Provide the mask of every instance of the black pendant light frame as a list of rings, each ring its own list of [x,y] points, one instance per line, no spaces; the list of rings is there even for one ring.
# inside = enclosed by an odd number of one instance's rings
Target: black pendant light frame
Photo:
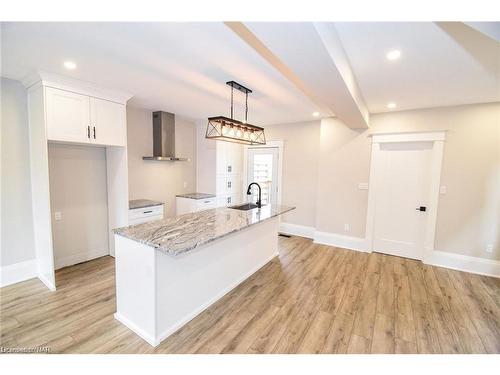
[[[234,81],[229,81],[225,83],[231,87],[231,103],[230,118],[223,116],[212,117],[208,118],[206,137],[208,139],[213,139],[252,145],[256,144],[265,145],[266,143],[264,128],[249,124],[247,123],[248,113],[248,94],[253,91]],[[234,89],[245,93],[245,121],[241,121],[233,119],[233,103]]]

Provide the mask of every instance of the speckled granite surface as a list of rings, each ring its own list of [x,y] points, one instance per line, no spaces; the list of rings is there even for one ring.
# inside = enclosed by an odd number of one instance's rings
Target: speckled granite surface
[[[130,200],[129,203],[129,209],[133,209],[149,207],[156,206],[164,204],[163,202],[156,201],[144,199],[138,199],[136,200]]]
[[[215,196],[214,194],[200,193],[189,193],[185,194],[180,194],[175,196],[178,197],[193,199],[197,200],[201,199],[214,198]]]
[[[267,205],[259,209],[254,209],[246,211],[242,211],[224,207],[202,211],[131,226],[116,229],[113,231],[117,234],[155,248],[169,255],[176,256],[187,252],[215,240],[294,209],[295,207],[272,205]]]

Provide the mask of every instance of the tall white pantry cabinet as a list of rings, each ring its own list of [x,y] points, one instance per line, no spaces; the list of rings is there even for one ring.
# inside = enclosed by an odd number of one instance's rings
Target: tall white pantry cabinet
[[[88,83],[54,74],[40,72],[22,81],[28,91],[28,101],[30,148],[30,163],[34,235],[35,247],[39,279],[52,291],[56,288],[55,280],[51,217],[48,154],[48,142],[53,142],[106,147],[108,210],[108,226],[111,232],[113,228],[128,225],[128,186],[126,120],[126,103],[130,95],[94,86]],[[110,232],[109,239],[110,255],[114,254],[114,237]]]
[[[217,206],[229,206],[241,203],[243,200],[243,146],[240,144],[222,141],[216,141],[216,186]]]

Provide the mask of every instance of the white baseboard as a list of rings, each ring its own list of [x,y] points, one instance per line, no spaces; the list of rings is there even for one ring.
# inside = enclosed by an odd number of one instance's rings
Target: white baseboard
[[[147,333],[141,329],[135,324],[117,312],[114,314],[114,318],[131,330],[148,343],[152,346],[155,347],[159,345],[160,341],[155,339],[154,336],[151,335]]]
[[[314,239],[314,243],[322,244],[332,246],[339,247],[356,251],[367,252],[366,240],[363,238],[354,237],[341,235],[333,233],[315,231],[313,239]]]
[[[306,226],[294,224],[289,223],[281,222],[279,226],[279,232],[285,234],[289,235],[293,235],[301,237],[310,238],[312,239],[314,236],[315,228],[313,227]]]
[[[6,266],[1,266],[0,287],[2,287],[37,277],[37,263],[35,258],[31,260],[25,261]]]
[[[434,250],[435,251],[429,251],[425,256],[423,262],[430,265],[461,271],[500,278],[500,261],[474,257]]]
[[[43,275],[44,274],[38,273],[37,277],[38,277],[41,282],[51,291],[55,291],[56,289],[56,287],[54,283]]]
[[[65,257],[57,259],[58,258],[54,259],[55,265],[55,270],[65,267],[69,266],[94,259],[102,256],[109,255],[109,249],[103,249],[101,250],[87,251],[75,254]]]
[[[427,251],[423,259],[423,263],[435,266],[493,277],[500,278],[500,261],[486,259],[439,251]],[[371,252],[364,238],[346,236],[338,234],[325,232],[316,231],[315,228],[288,223],[280,223],[280,232],[282,233],[304,237],[313,239],[315,243],[348,249],[358,251]]]

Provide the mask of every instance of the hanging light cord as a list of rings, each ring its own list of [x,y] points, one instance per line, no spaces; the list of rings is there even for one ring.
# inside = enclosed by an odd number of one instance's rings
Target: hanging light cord
[[[248,107],[248,90],[246,93],[246,101],[245,106],[246,104],[245,113],[245,123],[247,123]]]
[[[233,96],[234,88],[235,87],[231,86],[231,119],[233,119]]]

